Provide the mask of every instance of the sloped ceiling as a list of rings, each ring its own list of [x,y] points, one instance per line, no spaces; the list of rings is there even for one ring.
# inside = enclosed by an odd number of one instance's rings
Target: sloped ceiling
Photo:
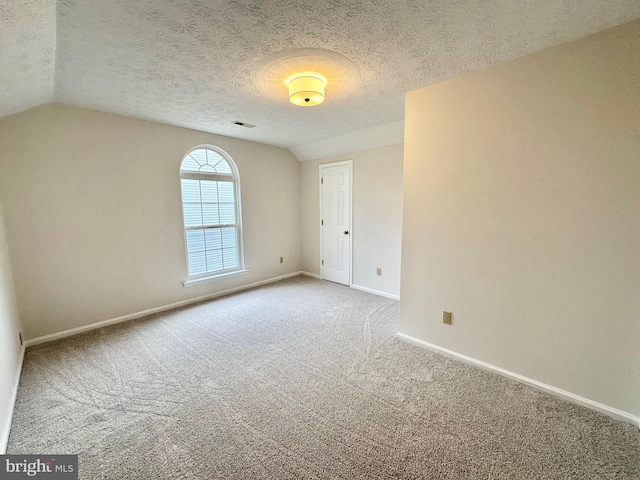
[[[52,101],[54,97],[54,75],[56,52],[56,0],[33,0],[29,1],[11,0],[0,0],[0,117]]]
[[[354,0],[348,1],[326,0],[84,0],[34,1],[0,0],[0,80],[2,87],[0,116],[43,103],[54,101],[237,137],[304,151],[306,145],[332,144],[329,139],[363,131],[375,131],[380,124],[397,123],[403,118],[405,92],[475,69],[501,62],[613,26],[640,18],[639,0],[457,0]],[[359,89],[344,99],[305,109],[269,98],[252,86],[251,69],[263,58],[292,48],[322,48],[342,54],[356,64],[362,77]],[[253,130],[231,125],[235,119],[258,125]],[[283,84],[283,100],[288,95]]]

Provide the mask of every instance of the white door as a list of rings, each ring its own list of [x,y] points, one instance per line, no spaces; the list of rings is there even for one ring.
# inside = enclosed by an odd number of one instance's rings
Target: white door
[[[351,162],[341,162],[337,164],[320,165],[321,189],[321,274],[323,279],[335,282],[349,286],[351,273]]]

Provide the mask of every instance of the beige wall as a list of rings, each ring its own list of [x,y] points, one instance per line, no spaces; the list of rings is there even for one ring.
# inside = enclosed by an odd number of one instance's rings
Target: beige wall
[[[640,415],[640,35],[640,21],[606,32],[409,93],[406,100],[401,332],[636,415]],[[453,311],[453,326],[441,324],[442,310]]]
[[[200,132],[67,106],[51,104],[0,120],[0,150],[3,154],[0,170],[0,200],[4,205],[7,234],[15,280],[19,308],[26,338],[31,338],[89,324],[287,274],[301,270],[299,199],[299,163],[288,150]],[[236,162],[240,171],[243,213],[245,260],[249,274],[184,288],[181,282],[187,277],[178,171],[182,158],[189,149],[200,144],[213,144],[227,151]],[[285,264],[279,264],[279,256],[284,256]]]
[[[0,454],[4,453],[8,436],[9,422],[12,412],[12,406],[11,401],[14,388],[17,379],[19,358],[21,349],[19,339],[20,326],[14,289],[14,284],[7,245],[1,206],[0,204]],[[0,161],[4,158],[0,149]]]
[[[353,159],[353,285],[393,295],[399,295],[400,287],[400,263],[401,253],[403,145],[393,145],[391,146],[302,162],[301,175],[302,254],[303,258],[303,269],[309,273],[320,274],[319,165]],[[376,268],[382,268],[382,276],[376,276]]]

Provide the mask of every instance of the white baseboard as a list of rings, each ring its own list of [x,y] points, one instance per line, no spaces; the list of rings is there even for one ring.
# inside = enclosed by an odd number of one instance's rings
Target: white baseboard
[[[397,336],[403,340],[413,344],[478,367],[482,369],[495,373],[553,395],[567,401],[586,407],[604,414],[621,421],[640,427],[640,418],[629,413],[572,393],[510,371],[442,347],[438,346],[403,333],[398,332]]]
[[[301,271],[300,274],[313,278],[320,280],[322,280],[322,278],[320,275],[304,271]]]
[[[399,295],[397,295],[377,290],[368,288],[353,284],[351,288],[373,294],[384,297],[389,298],[396,300],[400,299]],[[317,279],[322,280],[322,278],[320,275],[302,271],[301,274],[307,276]]]
[[[5,417],[6,421],[5,428],[0,433],[0,455],[6,454],[15,405],[22,368],[25,352],[25,345],[22,345],[20,351],[16,370],[12,389],[7,411]]]
[[[400,299],[399,295],[392,294],[385,292],[360,286],[353,284],[355,285],[351,285],[351,288],[362,291],[370,293],[384,297],[389,298],[396,300]]]
[[[158,307],[137,312],[123,316],[101,321],[86,325],[26,340],[24,343],[25,347],[29,347],[71,336],[103,327],[135,319],[179,307],[227,295],[245,290],[272,283],[303,274],[305,272],[296,272],[284,275],[253,283],[189,299]]]

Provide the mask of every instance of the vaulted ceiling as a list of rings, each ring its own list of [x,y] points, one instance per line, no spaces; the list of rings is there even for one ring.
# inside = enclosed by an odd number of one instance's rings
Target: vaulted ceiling
[[[297,149],[333,138],[348,142],[348,135],[361,131],[379,132],[376,128],[386,124],[402,125],[405,92],[536,51],[640,18],[639,0],[419,0],[106,0],[0,0],[0,117],[53,101]],[[328,85],[326,103],[310,109],[288,104],[284,83],[281,101],[268,97],[251,83],[251,70],[266,57],[297,48],[319,48],[339,53],[354,63],[361,74],[357,90],[334,102]],[[232,124],[236,119],[258,126],[249,130]]]

